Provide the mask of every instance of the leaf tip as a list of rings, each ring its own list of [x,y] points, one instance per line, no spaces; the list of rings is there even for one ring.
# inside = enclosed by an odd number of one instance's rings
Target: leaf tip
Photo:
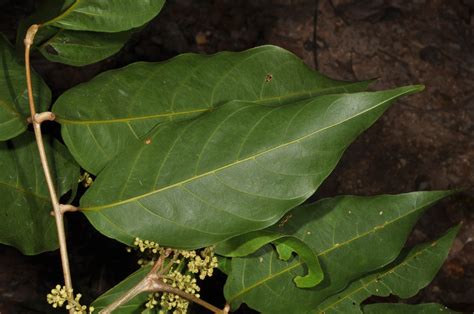
[[[420,92],[424,90],[425,89],[425,85],[421,84],[416,84],[418,85],[413,85],[413,87],[416,92]]]
[[[419,84],[415,85],[410,85],[402,87],[401,88],[403,94],[406,95],[407,95],[420,92],[424,90],[425,89],[425,85]]]

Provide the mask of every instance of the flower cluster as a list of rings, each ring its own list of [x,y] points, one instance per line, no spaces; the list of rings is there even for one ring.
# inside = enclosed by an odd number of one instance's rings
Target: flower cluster
[[[141,257],[138,261],[138,264],[143,267],[154,263],[158,259],[159,255],[164,254],[165,248],[161,247],[158,243],[148,240],[143,240],[139,238],[135,238],[134,243],[134,247],[128,247],[127,250],[128,252],[132,252],[134,249],[139,251]]]
[[[146,303],[146,307],[150,309],[154,308],[159,303],[161,308],[165,311],[174,311],[171,313],[175,314],[186,313],[190,302],[186,300],[177,295],[170,293],[164,292],[166,293],[161,294],[161,298],[159,293],[150,294],[148,302]],[[183,275],[180,271],[172,270],[167,275],[163,277],[163,282],[170,285],[172,287],[193,295],[198,298],[200,297],[199,293],[200,289],[195,278],[191,274]],[[156,299],[159,298],[160,302]]]
[[[52,305],[53,308],[62,307],[63,305],[67,300],[68,295],[67,294],[66,287],[64,286],[56,285],[56,287],[55,288],[51,290],[51,293],[47,295],[47,302]]]
[[[80,183],[82,182],[84,187],[86,188],[93,184],[93,179],[88,172],[85,172],[79,177],[78,182]]]
[[[199,273],[199,277],[202,281],[206,277],[212,277],[214,269],[218,267],[218,260],[215,256],[214,249],[213,247],[208,247],[201,251],[199,256],[193,250],[194,254],[193,259],[190,259],[187,265],[188,269],[191,273]]]
[[[199,298],[199,294],[200,288],[197,283],[197,276],[202,280],[213,275],[214,270],[218,265],[218,260],[215,255],[213,247],[209,247],[197,252],[194,250],[171,250],[161,247],[159,244],[152,241],[136,238],[134,242],[134,248],[129,248],[126,250],[130,253],[133,249],[139,252],[142,257],[138,263],[143,266],[153,263],[158,260],[159,256],[168,255],[172,257],[164,268],[165,273],[161,273],[161,277],[164,283],[172,287]],[[149,310],[159,306],[163,312],[171,312],[174,314],[186,313],[189,305],[189,301],[175,294],[166,292],[157,292],[149,295],[148,301],[145,305]]]
[[[74,297],[71,289],[70,293],[74,298],[68,302],[68,292],[66,286],[56,285],[47,296],[47,302],[52,305],[53,308],[62,307],[67,301],[66,309],[71,310],[72,308],[74,314],[86,314],[94,312],[94,307],[89,307],[80,304],[80,300],[82,296],[81,294],[78,294]]]

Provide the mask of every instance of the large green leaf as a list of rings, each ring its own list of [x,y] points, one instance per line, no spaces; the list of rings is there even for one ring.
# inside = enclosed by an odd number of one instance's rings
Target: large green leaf
[[[121,282],[97,298],[91,305],[96,309],[95,312],[98,312],[115,301],[119,297],[120,297],[127,292],[139,282],[147,275],[151,268],[151,266],[147,266],[139,269]],[[114,314],[136,314],[141,313],[145,309],[144,304],[147,302],[149,293],[141,293],[125,304],[114,310]]]
[[[97,0],[44,0],[39,3],[36,13],[20,22],[17,38],[17,49],[22,50],[22,43],[28,27],[32,24],[42,24],[35,40],[40,52],[49,60],[76,66],[81,66],[100,61],[118,52],[129,38],[133,31],[145,24],[159,13],[164,4],[164,0],[148,0],[144,1],[122,0],[107,1]]]
[[[208,246],[237,235],[264,228],[273,224],[290,209],[307,199],[335,167],[344,150],[360,133],[371,125],[397,97],[421,90],[420,86],[410,86],[382,92],[363,93],[321,96],[284,106],[264,106],[253,103],[231,102],[193,120],[162,124],[144,140],[131,145],[103,170],[81,200],[81,207],[92,224],[102,233],[130,245],[136,237],[153,240],[165,246],[193,249]]]
[[[50,214],[52,209],[48,191],[40,161],[38,151],[34,137],[30,133],[26,133],[13,140],[0,143],[0,243],[14,246],[25,254],[35,254],[54,249],[58,247],[54,218]],[[63,145],[51,138],[46,137],[45,142],[47,154],[53,174],[58,187],[58,194],[63,196],[77,181],[79,169]]]
[[[432,303],[419,304],[415,305],[399,303],[376,303],[374,304],[370,304],[363,307],[363,313],[366,314],[424,314],[432,314],[437,313],[448,314],[452,314],[459,313],[452,310],[443,305]]]
[[[281,233],[291,234],[308,244],[318,256],[324,273],[324,280],[318,286],[308,289],[297,288],[291,279],[305,272],[302,261],[296,258],[287,262],[279,260],[272,249],[266,246],[255,254],[245,258],[233,258],[228,279],[224,289],[226,298],[234,310],[243,302],[258,311],[266,313],[298,313],[310,311],[327,298],[345,287],[348,283],[366,273],[382,267],[396,258],[403,246],[407,236],[418,218],[426,208],[450,193],[448,192],[418,192],[405,194],[368,197],[345,196],[322,200],[313,204],[298,207],[292,211],[278,224],[269,229],[277,230]],[[280,302],[272,302],[277,297]]]
[[[459,228],[457,227],[451,229],[448,233],[439,239],[431,243],[420,245],[402,254],[395,262],[380,270],[362,278],[352,283],[343,291],[332,296],[318,306],[316,312],[321,314],[344,313],[362,313],[360,303],[372,295],[381,296],[397,295],[402,298],[407,298],[413,296],[421,289],[429,284],[440,268],[448,253],[452,242]],[[374,312],[371,313],[407,313],[407,311],[400,311],[394,308],[390,311]],[[374,309],[388,309],[389,305],[380,305]],[[370,313],[370,306],[367,312]]]
[[[63,29],[81,31],[110,32],[119,32],[132,29],[141,26],[155,17],[164,5],[165,0],[115,0],[111,1],[97,0],[75,0],[73,4],[56,17],[43,24]]]
[[[264,46],[238,53],[226,52],[210,56],[191,54],[184,54],[164,63],[149,63],[139,62],[117,70],[108,71],[98,76],[89,82],[71,89],[59,97],[53,108],[62,126],[62,134],[67,146],[81,166],[91,173],[97,173],[125,147],[148,132],[159,122],[188,119],[209,111],[231,100],[253,101],[278,105],[323,94],[359,91],[366,89],[369,82],[351,83],[331,80],[310,69],[298,58],[289,52],[275,46]]]
[[[12,138],[27,130],[27,117],[30,115],[29,110],[25,70],[24,65],[18,63],[15,58],[14,49],[3,35],[0,33],[0,57],[1,61],[0,78],[0,141],[4,141]],[[37,74],[32,71],[33,94],[38,110],[46,110],[50,104],[51,96],[50,90]]]

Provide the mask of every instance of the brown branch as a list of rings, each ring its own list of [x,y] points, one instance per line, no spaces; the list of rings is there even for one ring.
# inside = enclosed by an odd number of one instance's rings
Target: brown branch
[[[58,236],[63,273],[69,304],[73,301],[72,289],[73,290],[70,272],[65,232],[63,216],[55,189],[46,154],[41,129],[41,123],[44,121],[54,119],[54,114],[50,113],[41,113],[37,114],[34,101],[31,76],[30,61],[30,50],[39,27],[40,26],[35,24],[30,26],[27,32],[24,40],[25,48],[25,63],[27,87],[31,117],[41,162],[44,172],[54,212]],[[74,313],[74,309],[70,309],[68,313]]]

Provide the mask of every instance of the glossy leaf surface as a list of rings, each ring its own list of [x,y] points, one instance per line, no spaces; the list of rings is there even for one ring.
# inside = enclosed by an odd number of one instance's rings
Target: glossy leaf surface
[[[320,96],[285,106],[264,106],[253,103],[231,102],[222,106],[210,113],[191,120],[160,125],[147,139],[131,145],[103,170],[81,200],[81,207],[92,224],[102,233],[130,245],[135,237],[152,240],[164,246],[193,249],[208,246],[234,236],[267,227],[275,223],[290,209],[307,199],[335,167],[344,150],[360,133],[371,125],[397,97],[421,90],[418,85],[380,92]]]
[[[188,119],[209,111],[232,100],[241,100],[278,105],[312,97],[322,94],[360,91],[365,89],[369,82],[351,83],[331,80],[310,69],[298,58],[289,52],[275,46],[264,46],[238,53],[226,52],[210,56],[191,54],[183,54],[169,61],[161,63],[149,63],[139,62],[117,70],[108,71],[98,76],[89,82],[71,89],[62,95],[52,107],[62,126],[62,134],[67,146],[81,166],[90,172],[96,174],[125,147],[145,135],[160,122],[174,121]]]
[[[28,132],[13,140],[0,143],[0,243],[14,246],[24,253],[30,255],[56,249],[58,245],[54,219],[50,214],[52,208],[36,143],[33,136]],[[45,144],[51,168],[58,187],[58,194],[63,196],[77,181],[79,170],[64,146],[51,138],[45,138]]]
[[[302,313],[314,310],[321,302],[342,289],[350,282],[369,272],[379,268],[394,260],[404,245],[407,237],[418,218],[426,208],[450,193],[448,192],[416,192],[406,194],[369,197],[360,197],[348,196],[325,199],[310,205],[301,206],[293,210],[279,223],[269,229],[276,229],[283,233],[291,234],[303,241],[314,250],[318,257],[324,273],[324,279],[318,286],[308,289],[297,288],[291,279],[305,271],[300,260],[295,258],[287,262],[280,261],[273,250],[267,246],[249,257],[232,259],[231,270],[224,290],[226,298],[234,310],[243,302],[262,313],[286,313],[295,312]],[[280,302],[272,302],[277,297]]]
[[[417,304],[417,305],[397,303],[377,303],[373,304],[370,304],[363,307],[363,314],[381,314],[379,313],[387,314],[432,314],[437,313],[448,314],[452,314],[459,313],[452,310],[443,305],[433,303]]]
[[[12,138],[24,132],[27,128],[27,119],[30,115],[29,110],[26,81],[25,69],[23,64],[19,64],[15,58],[14,49],[3,35],[0,34],[0,57],[1,61],[0,76],[0,141],[4,141]],[[33,94],[38,110],[46,110],[50,104],[51,98],[50,90],[47,86],[36,73],[32,72],[33,90]]]
[[[124,294],[139,282],[147,275],[151,268],[152,267],[148,266],[139,269],[111,289],[106,292],[99,297],[91,304],[96,310],[94,310],[98,312],[115,301],[119,297],[120,297]],[[135,314],[142,313],[143,310],[145,310],[144,304],[147,302],[149,293],[143,293],[138,295],[131,300],[125,304],[114,310],[114,314]]]
[[[360,279],[352,283],[343,291],[327,299],[318,307],[316,312],[321,314],[344,313],[362,313],[360,307],[360,303],[372,295],[381,296],[388,296],[391,294],[404,298],[408,298],[415,295],[418,291],[428,285],[437,273],[448,253],[452,242],[459,228],[457,227],[451,229],[448,233],[436,241],[418,246],[401,254],[397,260],[383,269]],[[387,312],[383,311],[377,313],[411,313],[408,311],[401,311],[394,308],[390,311],[389,306],[379,305],[379,308],[387,308]],[[415,311],[412,313],[420,313]]]
[[[115,0],[111,1],[95,0],[75,0],[69,7],[56,17],[45,23],[45,25],[52,26],[62,29],[81,31],[110,32],[119,32],[132,29],[141,26],[155,17],[164,5],[165,0]]]

